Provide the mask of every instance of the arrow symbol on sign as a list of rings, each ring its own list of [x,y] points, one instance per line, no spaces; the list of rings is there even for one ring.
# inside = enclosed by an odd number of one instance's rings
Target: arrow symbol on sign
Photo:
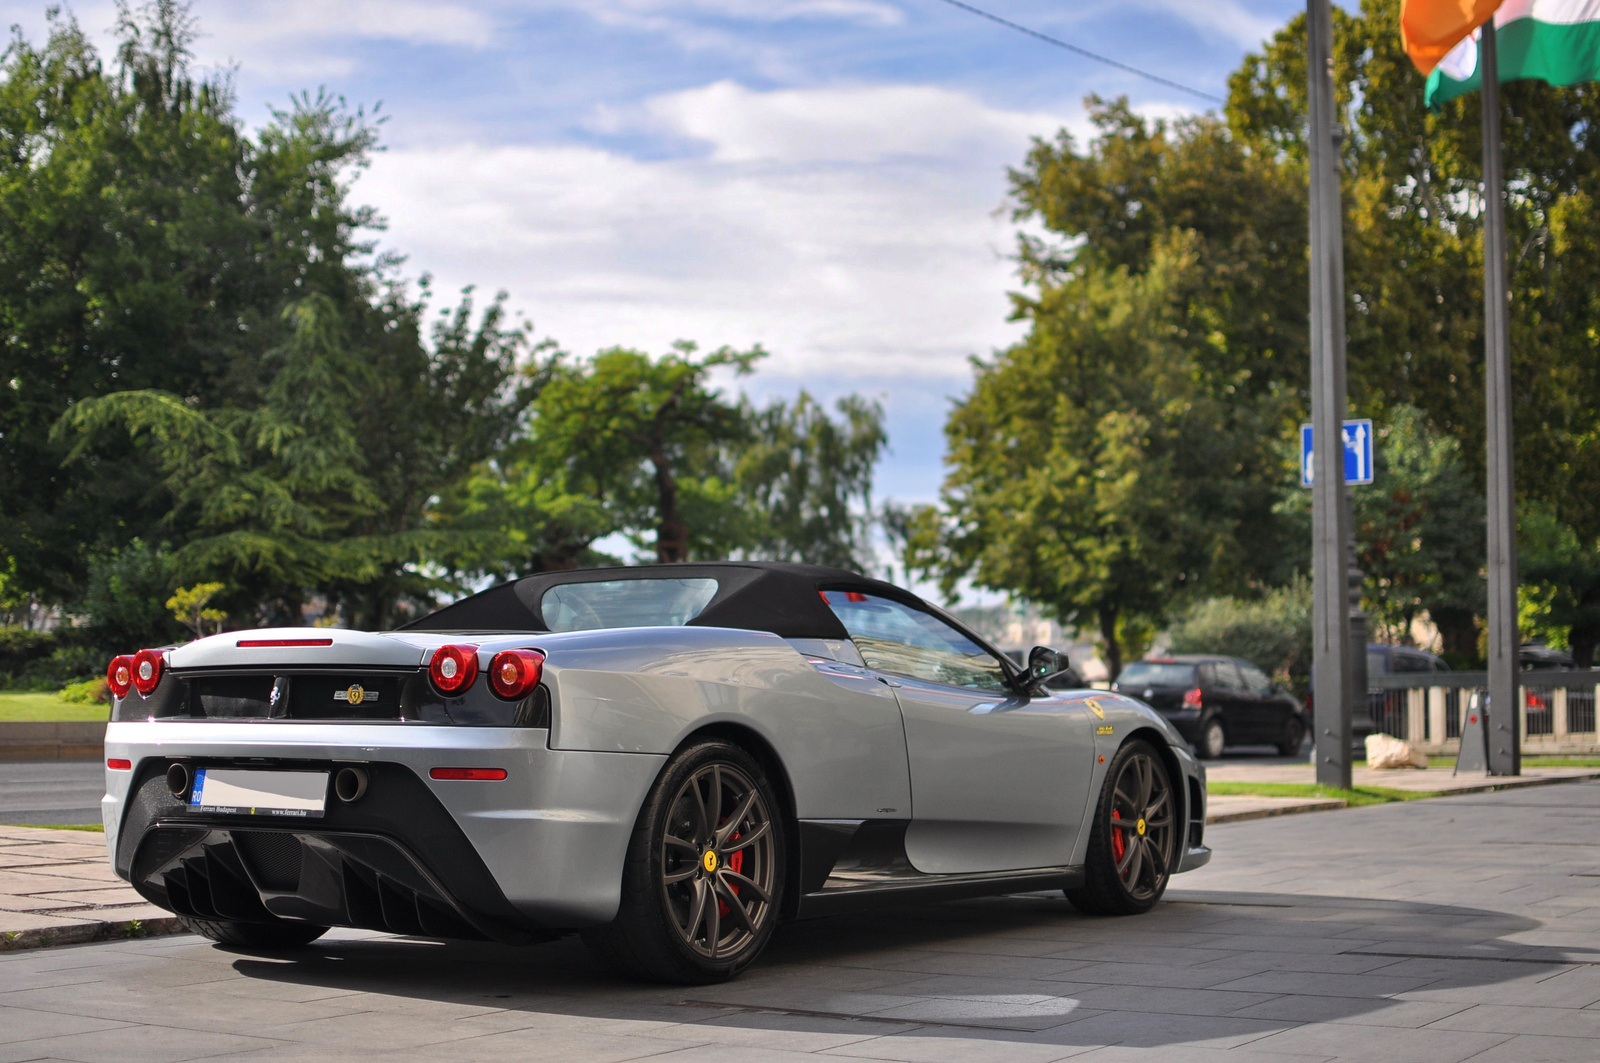
[[[1365,447],[1367,432],[1365,424],[1358,424],[1354,431],[1354,448],[1356,456],[1357,472],[1356,480],[1365,482],[1369,477],[1366,467],[1366,451]]]

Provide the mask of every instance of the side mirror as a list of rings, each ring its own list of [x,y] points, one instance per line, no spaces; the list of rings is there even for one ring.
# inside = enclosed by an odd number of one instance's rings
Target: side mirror
[[[1028,677],[1033,684],[1041,684],[1070,670],[1070,663],[1066,654],[1044,646],[1035,646],[1030,650],[1028,658]]]

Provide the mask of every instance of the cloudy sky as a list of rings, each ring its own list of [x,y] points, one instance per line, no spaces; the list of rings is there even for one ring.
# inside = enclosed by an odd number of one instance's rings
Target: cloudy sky
[[[390,219],[383,245],[406,254],[408,274],[432,273],[441,288],[505,289],[542,334],[581,354],[616,343],[660,351],[680,337],[708,346],[763,344],[774,356],[744,385],[756,395],[862,391],[886,402],[893,448],[878,475],[879,496],[931,501],[941,480],[942,423],[951,398],[967,389],[969,356],[987,355],[1020,335],[1007,318],[1015,230],[1005,210],[1005,168],[1021,161],[1031,137],[1084,128],[1083,96],[1125,94],[1147,115],[1188,114],[1206,102],[1030,39],[937,0],[198,0],[201,63],[235,67],[242,116],[256,124],[296,92],[321,86],[386,115],[383,150],[355,191]],[[979,5],[1017,22],[1218,96],[1236,63],[1304,5],[1290,0],[980,0]],[[0,13],[37,39],[45,4],[0,1]],[[102,35],[114,18],[109,3],[68,4],[86,27]]]

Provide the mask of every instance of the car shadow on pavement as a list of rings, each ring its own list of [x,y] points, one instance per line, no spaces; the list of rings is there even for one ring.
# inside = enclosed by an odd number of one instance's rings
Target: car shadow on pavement
[[[1308,1021],[1413,1026],[1496,997],[1498,983],[1540,982],[1600,959],[1594,952],[1520,944],[1511,937],[1541,926],[1534,920],[1491,910],[1364,898],[1177,890],[1147,916],[1118,919],[1090,918],[1076,913],[1060,895],[1033,894],[790,923],[780,928],[762,961],[733,982],[709,986],[653,987],[619,979],[589,954],[575,937],[526,949],[340,932],[303,950],[271,956],[237,955],[231,966],[245,978],[426,1000],[471,1014],[503,1010],[506,1028],[538,1026],[537,1015],[805,1033],[952,1037],[1062,1045],[1160,1046],[1202,1040],[1215,1047],[1241,1044]]]

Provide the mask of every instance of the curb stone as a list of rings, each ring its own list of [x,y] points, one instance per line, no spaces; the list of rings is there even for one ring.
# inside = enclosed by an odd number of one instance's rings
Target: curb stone
[[[118,920],[87,922],[73,925],[30,928],[19,931],[0,933],[0,953],[40,948],[179,934],[189,932],[175,915],[141,920]]]

